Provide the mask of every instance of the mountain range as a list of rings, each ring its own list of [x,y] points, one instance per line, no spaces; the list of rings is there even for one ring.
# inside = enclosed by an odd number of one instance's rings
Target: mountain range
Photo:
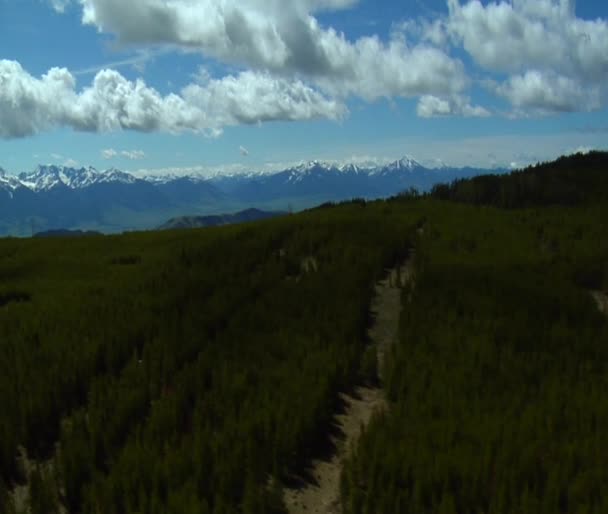
[[[405,157],[390,164],[361,166],[353,164],[338,164],[313,161],[270,174],[253,172],[229,175],[223,174],[207,177],[197,175],[137,177],[130,173],[113,168],[103,171],[90,167],[75,168],[41,164],[33,172],[11,175],[0,168],[0,235],[28,235],[40,231],[58,229],[78,229],[114,232],[155,227],[172,217],[208,215],[240,210],[252,207],[285,210],[305,208],[328,201],[337,201],[355,198],[373,199],[391,196],[413,187],[424,192],[437,183],[448,182],[458,178],[505,171],[470,168],[426,168],[410,157]]]

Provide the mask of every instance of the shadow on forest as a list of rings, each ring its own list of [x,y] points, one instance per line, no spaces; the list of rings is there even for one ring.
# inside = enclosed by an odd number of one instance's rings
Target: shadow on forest
[[[309,485],[319,486],[319,482],[313,474],[314,468],[312,460],[317,460],[330,462],[338,452],[337,442],[345,439],[345,434],[336,417],[346,413],[347,404],[341,395],[336,401],[334,418],[322,437],[317,440],[315,446],[310,448],[311,459],[302,467],[300,472],[296,474],[291,474],[283,479],[284,486],[291,489],[303,489]],[[356,398],[359,396],[353,391],[350,391],[349,394]]]
[[[27,302],[31,301],[31,294],[29,293],[18,291],[7,291],[9,292],[0,293],[0,307],[4,307],[11,303],[18,303]]]

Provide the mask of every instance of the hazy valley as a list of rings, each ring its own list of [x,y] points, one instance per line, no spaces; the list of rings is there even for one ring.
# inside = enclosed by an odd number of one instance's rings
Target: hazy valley
[[[233,213],[251,208],[286,212],[311,207],[329,201],[338,201],[356,198],[371,199],[388,197],[413,188],[426,192],[436,183],[491,172],[500,173],[506,170],[486,170],[470,168],[426,168],[410,158],[404,158],[389,165],[373,167],[361,167],[349,164],[339,166],[315,161],[271,174],[245,173],[231,175],[219,174],[210,177],[192,176],[152,176],[141,178],[116,169],[98,171],[93,168],[72,168],[61,166],[39,166],[33,172],[12,175],[0,170],[0,234],[25,236],[54,229],[77,229],[116,232],[157,228],[175,217]]]

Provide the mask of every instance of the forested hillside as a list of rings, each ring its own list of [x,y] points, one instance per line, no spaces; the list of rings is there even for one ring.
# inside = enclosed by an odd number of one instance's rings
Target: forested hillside
[[[432,196],[439,199],[507,208],[559,205],[569,206],[590,203],[608,203],[608,152],[593,151],[586,154],[579,154],[562,157],[553,162],[541,163],[507,175],[482,175],[469,179],[456,180],[451,185],[439,184],[433,187]]]
[[[414,215],[388,205],[353,204],[330,211],[322,210],[251,225],[227,228],[103,237],[0,241],[0,406],[0,505],[10,513],[7,491],[26,479],[16,456],[22,444],[30,458],[41,462],[54,456],[53,472],[36,471],[30,481],[32,512],[50,514],[61,504],[71,513],[281,512],[280,481],[301,466],[320,444],[333,413],[338,391],[348,389],[358,378],[372,284],[383,268],[407,254]]]
[[[608,511],[608,475],[606,471],[608,414],[608,324],[588,292],[592,289],[608,291],[608,219],[605,202],[607,170],[604,154],[570,158],[496,180],[495,196],[477,196],[487,182],[481,179],[456,183],[443,191],[456,200],[509,206],[554,203],[574,203],[578,206],[506,210],[436,202],[426,203],[427,225],[417,242],[415,289],[404,292],[399,343],[390,359],[387,386],[390,409],[373,420],[343,475],[343,502],[346,513],[438,513],[442,514],[565,513],[602,513]],[[515,185],[535,180],[540,181],[505,202],[503,194]],[[579,192],[575,202],[564,202],[555,192],[561,188]]]
[[[374,282],[415,250],[415,278],[403,292],[399,340],[385,362],[388,409],[375,417],[342,473],[342,502],[345,513],[439,513],[443,514],[564,513],[603,513],[608,511],[608,380],[608,320],[599,311],[589,291],[608,291],[608,228],[605,155],[591,153],[497,179],[498,192],[529,181],[536,183],[502,203],[503,193],[478,197],[478,179],[439,188],[429,197],[329,205],[303,213],[239,226],[80,238],[0,239],[0,512],[4,513],[163,514],[285,513],[281,488],[323,450],[341,393],[364,381],[369,315]],[[541,195],[543,181],[580,192],[574,203]]]

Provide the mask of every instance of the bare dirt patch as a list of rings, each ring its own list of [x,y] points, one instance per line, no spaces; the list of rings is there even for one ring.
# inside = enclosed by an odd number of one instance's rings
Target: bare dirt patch
[[[376,293],[371,306],[371,311],[374,321],[369,331],[369,336],[372,342],[377,346],[379,377],[382,383],[384,376],[384,365],[387,351],[397,338],[399,323],[399,316],[401,308],[401,288],[408,284],[413,284],[414,276],[413,260],[411,258],[399,267],[391,269],[385,279],[376,284]]]
[[[357,387],[352,395],[341,394],[344,405],[343,412],[335,414],[335,433],[330,438],[335,450],[329,458],[314,460],[307,472],[308,478],[303,486],[286,489],[284,495],[284,501],[289,514],[317,513],[322,514],[340,514],[342,510],[340,500],[340,479],[343,462],[357,442],[363,430],[369,423],[374,413],[387,408],[383,388],[379,387]],[[386,277],[375,285],[375,296],[370,309],[374,320],[369,331],[370,340],[377,350],[380,384],[382,384],[384,362],[387,351],[397,338],[401,305],[401,289],[404,285],[412,282],[414,277],[411,257],[402,265],[388,271]]]
[[[591,291],[591,294],[596,302],[598,309],[604,314],[608,316],[608,294],[604,292],[600,291]]]
[[[47,460],[42,461],[38,461],[28,458],[26,449],[19,446],[19,451],[18,462],[26,478],[25,483],[15,485],[10,496],[16,513],[26,514],[30,512],[30,485],[32,475],[36,469],[40,472],[45,481],[49,484],[51,488],[57,495],[61,495],[64,491],[58,485],[57,467],[59,452],[59,444],[56,444],[54,455]],[[57,504],[57,512],[60,514],[67,514],[65,507],[59,502],[56,496]]]
[[[284,501],[290,514],[318,513],[327,514],[341,514],[340,493],[340,480],[343,460],[348,456],[350,450],[360,436],[362,428],[368,424],[374,411],[385,408],[385,402],[382,390],[375,388],[367,388],[361,387],[356,389],[354,395],[341,395],[345,405],[345,412],[335,416],[336,424],[340,430],[331,438],[336,450],[329,460],[314,460],[308,473],[308,482],[301,488],[285,489]]]

